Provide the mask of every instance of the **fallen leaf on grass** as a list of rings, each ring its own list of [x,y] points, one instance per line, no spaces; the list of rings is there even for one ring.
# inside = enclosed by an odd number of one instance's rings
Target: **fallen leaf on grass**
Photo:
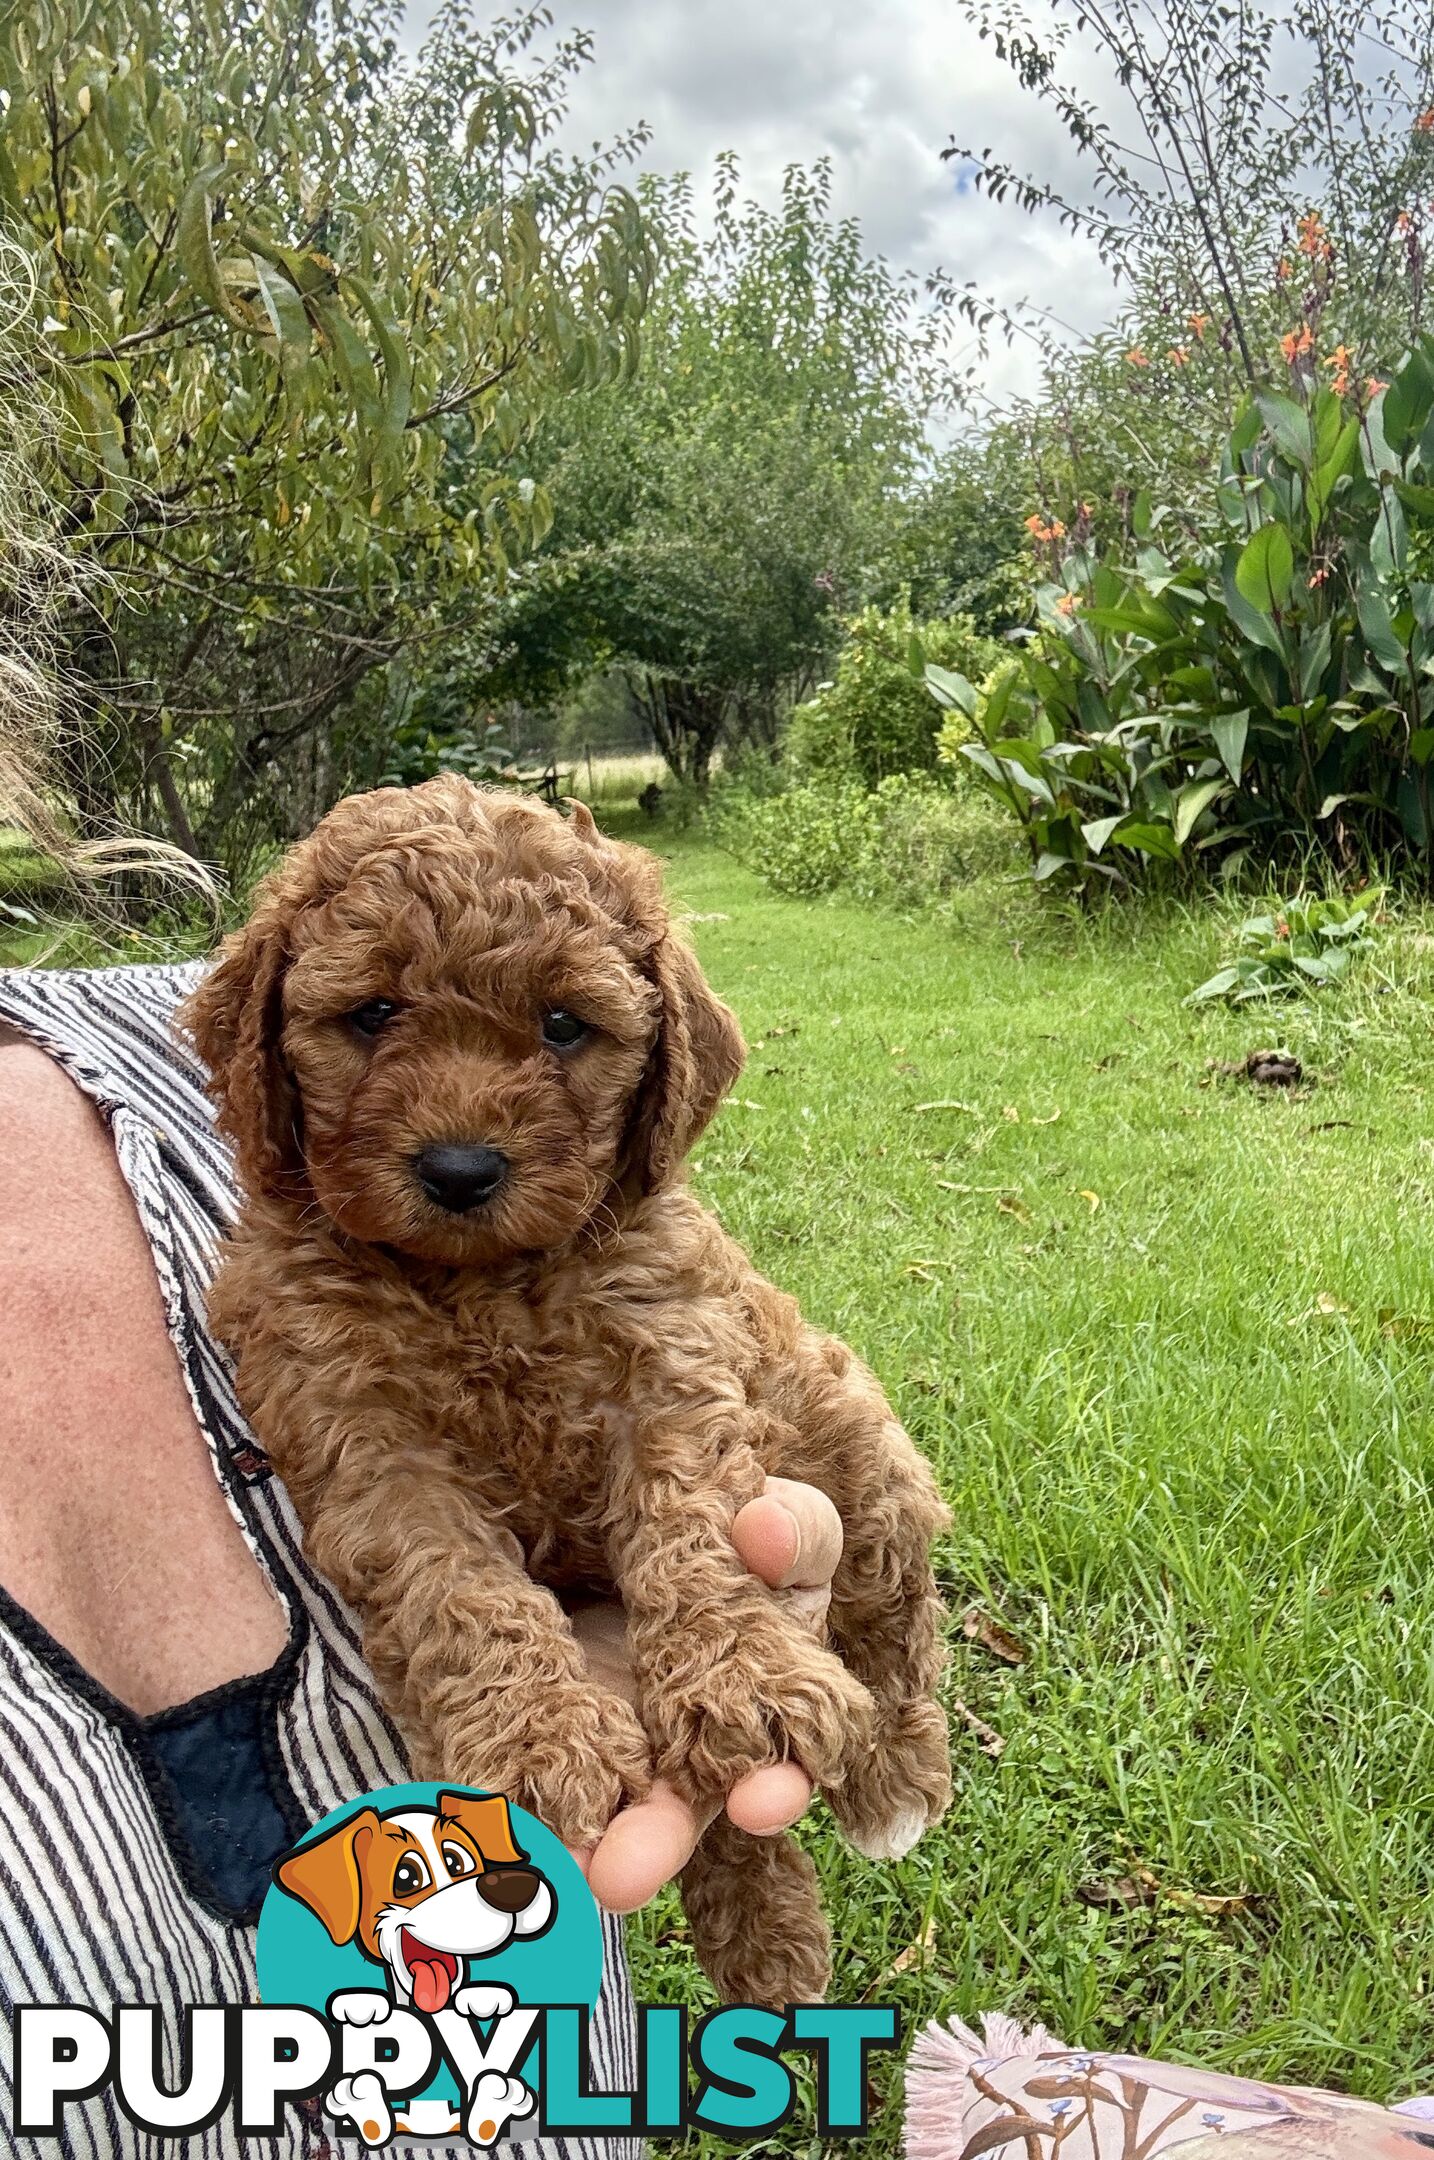
[[[731,919],[729,914],[718,911],[688,914],[685,919],[690,923],[699,924],[713,922],[725,922]]]
[[[1008,1105],[1003,1108],[1002,1116],[1005,1121],[1019,1124],[1021,1120],[1019,1111],[1013,1106]]]
[[[975,1642],[1006,1663],[1018,1666],[1025,1662],[1029,1654],[1025,1645],[1001,1623],[975,1606],[971,1606],[963,1616],[962,1629],[966,1639]]]
[[[893,1959],[883,1975],[883,1979],[891,1979],[915,1967],[924,1967],[930,1960],[936,1948],[935,1916],[929,1916],[917,1937]]]
[[[1235,1893],[1215,1894],[1195,1892],[1164,1886],[1149,1867],[1137,1865],[1131,1872],[1114,1878],[1094,1881],[1081,1886],[1077,1893],[1080,1902],[1110,1910],[1127,1910],[1152,1906],[1162,1901],[1179,1909],[1198,1912],[1210,1917],[1221,1917],[1254,1908],[1262,1902],[1259,1894],[1243,1890]]]
[[[1129,1910],[1147,1906],[1156,1902],[1157,1890],[1155,1886],[1130,1875],[1122,1875],[1114,1878],[1093,1880],[1079,1886],[1076,1893],[1079,1902],[1097,1909],[1114,1910]]]
[[[977,1116],[981,1114],[978,1107],[968,1102],[956,1099],[939,1099],[912,1105],[912,1114],[923,1114],[939,1112],[950,1112]]]
[[[1005,1738],[973,1711],[959,1698],[954,1698],[952,1707],[955,1715],[960,1721],[977,1739],[983,1752],[995,1760],[999,1760],[1006,1746]]]
[[[1000,1194],[1011,1195],[1017,1194],[1018,1188],[990,1185],[977,1185],[955,1182],[943,1179],[937,1179],[938,1188],[962,1195],[979,1195],[992,1196]]]
[[[765,1107],[761,1102],[748,1098],[729,1097],[725,1098],[723,1107],[739,1107],[751,1110],[761,1110]]]
[[[998,1212],[1009,1215],[1024,1224],[1029,1224],[1032,1219],[1030,1212],[1020,1200],[1009,1196],[1003,1196],[998,1201]]]
[[[1315,1319],[1348,1316],[1354,1309],[1327,1291],[1319,1293],[1312,1304],[1307,1310],[1288,1319],[1286,1325],[1293,1328]]]
[[[1434,1336],[1434,1320],[1418,1315],[1401,1313],[1395,1308],[1386,1306],[1379,1309],[1378,1320],[1382,1334],[1393,1340],[1421,1340]]]
[[[1103,1203],[1100,1195],[1092,1189],[1072,1189],[1077,1197],[1084,1199],[1087,1203],[1092,1216],[1099,1211]]]
[[[1048,1116],[1040,1117],[1034,1116],[1028,1121],[1034,1125],[1049,1126],[1060,1120],[1063,1112],[1058,1105]]]
[[[953,1260],[928,1259],[909,1262],[904,1269],[904,1274],[929,1283],[937,1279],[935,1271],[949,1268],[956,1264]]]

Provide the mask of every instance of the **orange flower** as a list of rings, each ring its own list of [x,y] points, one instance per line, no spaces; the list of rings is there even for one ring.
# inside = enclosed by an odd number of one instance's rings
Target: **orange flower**
[[[1347,394],[1350,382],[1350,373],[1353,357],[1348,348],[1342,342],[1321,364],[1332,371],[1331,388],[1336,396],[1342,397]]]
[[[1058,612],[1067,617],[1072,616],[1080,604],[1079,596],[1071,591],[1061,595],[1056,602],[1056,608]]]
[[[1298,221],[1300,251],[1311,257],[1318,253],[1324,238],[1323,220],[1317,212],[1311,211]]]
[[[1313,339],[1310,327],[1307,323],[1302,325],[1297,332],[1293,331],[1284,335],[1280,341],[1281,349],[1287,362],[1293,366],[1297,359],[1309,353],[1312,349]]]
[[[1038,513],[1034,513],[1024,521],[1025,528],[1039,542],[1044,543],[1057,541],[1065,536],[1066,526],[1059,520],[1045,521]]]
[[[1210,321],[1210,316],[1194,310],[1189,316],[1189,324],[1192,331],[1197,340],[1203,340],[1205,333]]]
[[[1277,920],[1275,927],[1275,935],[1278,940],[1285,940],[1289,938],[1290,932],[1288,921],[1282,917]]]
[[[1044,531],[1044,521],[1038,513],[1033,513],[1024,521],[1026,530],[1037,537]]]
[[[1407,235],[1413,230],[1413,219],[1409,211],[1401,211],[1397,216],[1395,222],[1395,231],[1401,235]]]
[[[1328,580],[1329,568],[1326,564],[1315,570],[1308,579],[1308,589],[1315,590]]]
[[[1371,376],[1366,380],[1365,389],[1366,395],[1371,401],[1388,387],[1388,381]]]
[[[1292,266],[1288,258],[1284,258],[1277,264],[1276,277],[1279,282],[1287,282],[1292,275]]]
[[[1422,113],[1416,120],[1414,124],[1415,131],[1424,134],[1434,133],[1434,106]]]
[[[1143,349],[1138,346],[1134,346],[1127,351],[1126,358],[1129,364],[1139,368],[1147,368],[1150,364],[1148,356]]]
[[[1167,356],[1174,366],[1183,367],[1188,364],[1190,356],[1188,348],[1176,346],[1170,348]]]

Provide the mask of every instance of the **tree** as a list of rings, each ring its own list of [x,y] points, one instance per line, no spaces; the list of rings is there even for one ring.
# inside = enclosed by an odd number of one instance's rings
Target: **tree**
[[[1325,0],[1297,0],[1290,8],[1196,0],[1059,0],[1039,22],[1020,0],[966,0],[966,14],[1032,97],[1056,115],[1080,153],[1091,186],[1064,194],[992,149],[951,142],[974,187],[1037,217],[1050,216],[1092,244],[1117,280],[1122,312],[1106,332],[1074,346],[1033,310],[1002,310],[969,285],[938,277],[937,290],[983,332],[1036,337],[1047,363],[1043,395],[1011,416],[1037,499],[1034,507],[1067,515],[1084,499],[1099,531],[1119,526],[1123,507],[1143,485],[1163,500],[1209,500],[1207,481],[1240,399],[1252,389],[1290,389],[1292,374],[1326,381],[1384,375],[1425,328],[1428,253],[1434,218],[1434,8],[1393,0],[1350,11]],[[1076,85],[1096,76],[1109,86],[1098,101]]]
[[[785,709],[809,689],[839,640],[841,620],[881,581],[903,495],[922,465],[924,417],[944,388],[941,322],[920,304],[916,287],[866,255],[856,223],[830,217],[830,168],[788,169],[781,208],[770,212],[742,199],[735,159],[721,160],[710,238],[698,236],[695,200],[686,181],[649,185],[644,206],[663,237],[665,269],[644,330],[644,361],[637,381],[569,404],[545,429],[548,485],[558,507],[553,552],[517,600],[509,636],[517,676],[531,659],[545,688],[566,669],[617,663],[673,774],[702,786],[723,743],[772,744]]]
[[[157,816],[181,845],[241,872],[258,849],[291,833],[383,760],[386,664],[489,610],[508,567],[543,539],[552,503],[526,452],[537,422],[559,392],[628,374],[655,264],[638,202],[611,175],[636,138],[579,161],[553,146],[568,78],[588,57],[582,37],[538,51],[552,17],[541,5],[481,28],[459,0],[446,0],[416,63],[402,62],[384,0],[203,0],[177,11],[160,0],[84,0],[9,11],[0,32],[0,198],[6,223],[30,257],[44,348],[38,365],[61,387],[70,415],[52,462],[63,539],[108,576],[108,600],[72,625],[71,662],[89,684],[94,723],[65,745],[82,823]]]

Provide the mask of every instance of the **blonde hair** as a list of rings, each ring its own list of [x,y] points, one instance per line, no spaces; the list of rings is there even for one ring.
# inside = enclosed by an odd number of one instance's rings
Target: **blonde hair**
[[[122,831],[78,838],[58,773],[56,751],[63,721],[78,719],[77,693],[62,680],[62,625],[65,612],[93,604],[94,580],[58,542],[55,510],[43,480],[62,426],[57,402],[45,393],[46,375],[34,365],[35,277],[31,261],[13,241],[0,234],[0,827],[10,827],[77,896],[121,871],[173,877],[215,896],[213,874],[178,848]]]

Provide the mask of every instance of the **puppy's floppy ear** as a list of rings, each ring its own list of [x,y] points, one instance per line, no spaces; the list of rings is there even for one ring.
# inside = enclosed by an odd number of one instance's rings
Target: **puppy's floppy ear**
[[[637,1097],[625,1157],[624,1184],[644,1195],[658,1190],[676,1175],[684,1158],[741,1072],[747,1051],[736,1018],[709,988],[694,952],[667,928],[656,942],[648,966],[661,1000],[658,1032]]]
[[[323,1837],[288,1854],[275,1865],[274,1881],[313,1912],[336,1945],[351,1942],[359,1929],[362,1899],[361,1865],[380,1820],[375,1810],[368,1806]]]
[[[282,870],[260,893],[249,921],[226,940],[215,964],[181,1009],[178,1017],[210,1072],[210,1091],[219,1106],[219,1127],[236,1145],[240,1180],[251,1193],[279,1194],[291,1189],[304,1173],[297,1127],[298,1097],[280,1054],[283,979],[291,956],[289,933],[295,909],[290,880]]]
[[[468,1793],[445,1791],[438,1796],[437,1809],[439,1819],[456,1822],[471,1838],[485,1861],[498,1865],[521,1863],[527,1858],[513,1839],[509,1804],[503,1796],[495,1795],[480,1798]]]

